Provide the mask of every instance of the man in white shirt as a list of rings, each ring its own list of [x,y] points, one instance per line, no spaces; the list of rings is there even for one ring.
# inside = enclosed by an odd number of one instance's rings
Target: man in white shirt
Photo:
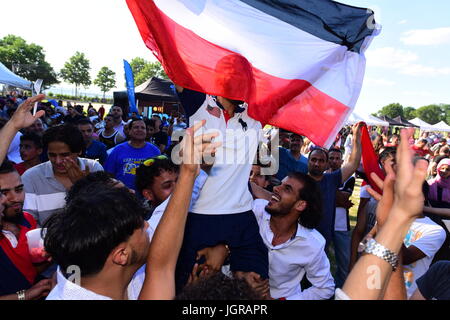
[[[436,253],[444,243],[446,236],[444,229],[429,218],[422,215],[413,222],[404,240],[401,252],[403,257],[405,284],[408,298],[410,298],[417,288],[416,280],[426,273]]]
[[[276,299],[299,300],[319,300],[328,299],[333,296],[335,287],[333,278],[330,271],[330,264],[324,249],[325,245],[325,238],[315,229],[318,225],[321,217],[321,198],[318,186],[312,178],[302,173],[291,173],[283,180],[281,185],[274,188],[273,194],[264,191],[252,184],[252,188],[255,196],[265,198],[254,200],[253,209],[259,225],[260,233],[266,246],[269,250],[269,280],[271,297]],[[312,285],[311,287],[302,291],[300,282],[305,275]]]
[[[96,300],[113,299],[118,300],[137,299],[144,279],[144,275],[142,267],[146,261],[150,244],[146,230],[149,225],[143,219],[145,211],[133,194],[126,188],[100,182],[95,182],[87,185],[69,199],[63,212],[50,218],[44,226],[48,229],[45,238],[45,247],[47,252],[59,266],[57,274],[57,284],[47,297],[48,300]],[[140,268],[142,273],[137,273]]]
[[[125,137],[126,136],[124,132],[124,125],[126,125],[126,123],[127,122],[123,121],[123,111],[121,107],[119,106],[112,106],[110,113],[112,116],[114,120],[114,129],[118,131],[119,131],[120,134]]]

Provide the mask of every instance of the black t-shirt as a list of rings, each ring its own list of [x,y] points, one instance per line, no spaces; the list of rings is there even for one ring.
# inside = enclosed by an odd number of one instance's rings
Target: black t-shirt
[[[432,265],[428,271],[421,277],[416,281],[419,290],[422,295],[428,300],[450,300],[450,261],[439,261]]]

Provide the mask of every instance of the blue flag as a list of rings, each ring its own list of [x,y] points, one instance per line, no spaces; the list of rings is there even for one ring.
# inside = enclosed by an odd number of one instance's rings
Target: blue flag
[[[137,109],[136,106],[135,93],[134,88],[135,90],[134,83],[134,78],[132,69],[129,63],[125,60],[124,61],[125,77],[127,90],[130,109],[129,111],[130,113],[134,112],[138,114],[139,114]]]

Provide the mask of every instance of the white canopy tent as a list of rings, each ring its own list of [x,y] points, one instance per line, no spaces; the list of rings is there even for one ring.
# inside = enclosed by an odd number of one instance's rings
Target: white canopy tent
[[[439,131],[450,132],[450,126],[448,125],[443,121],[440,122],[432,126],[433,127],[434,127],[436,131]]]
[[[32,90],[32,86],[33,86],[32,82],[22,78],[12,72],[1,63],[0,64],[0,83],[27,90]]]
[[[365,122],[367,125],[372,126],[389,126],[389,123],[380,119],[377,118],[371,115],[361,116],[361,115],[354,112],[350,114],[350,115],[345,123],[347,125],[352,125],[361,121]]]
[[[420,127],[420,130],[425,131],[436,131],[437,129],[432,125],[418,118],[414,118],[416,119],[409,120],[409,122],[414,124]]]

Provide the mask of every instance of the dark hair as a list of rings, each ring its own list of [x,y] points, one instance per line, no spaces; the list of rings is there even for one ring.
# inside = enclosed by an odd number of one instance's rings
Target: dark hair
[[[126,188],[115,188],[96,181],[86,186],[71,198],[70,202],[66,203],[63,212],[54,215],[43,225],[47,230],[44,241],[45,249],[59,266],[65,271],[71,265],[79,266],[82,276],[93,275],[101,271],[112,250],[121,243],[127,241],[134,231],[143,226],[145,210],[134,195]]]
[[[137,168],[136,173],[135,183],[137,191],[142,194],[142,191],[153,184],[154,178],[160,176],[163,171],[174,172],[178,172],[179,168],[169,159],[160,159],[154,158],[154,163],[150,166],[145,166],[143,163]]]
[[[218,272],[208,277],[198,279],[198,281],[188,285],[176,296],[175,300],[262,300],[262,297],[249,286],[245,279],[229,278],[221,272]]]
[[[90,124],[88,125],[94,126],[92,122],[91,122],[89,118],[85,117],[86,118],[80,118],[82,119],[78,120],[77,125],[85,125]]]
[[[323,215],[322,202],[322,193],[317,182],[312,178],[304,173],[298,172],[292,172],[288,174],[288,177],[293,178],[297,180],[303,184],[303,188],[300,190],[298,198],[302,200],[306,201],[307,205],[304,211],[301,212],[299,219],[299,224],[306,228],[313,229],[318,227]]]
[[[312,148],[308,156],[308,160],[309,160],[311,156],[314,151],[319,151],[324,153],[326,157],[327,162],[329,159],[328,150],[325,149],[321,147],[315,147],[313,148]]]
[[[332,152],[337,152],[341,154],[342,157],[343,153],[341,149],[335,148],[331,148],[328,150],[328,154]]]
[[[144,122],[145,125],[145,121],[143,119],[137,118],[139,119],[133,119],[127,124],[129,129],[131,130],[133,126],[134,123],[138,121],[140,121]]]
[[[154,129],[156,122],[155,124],[155,120],[154,119],[144,118],[143,120],[146,125],[146,127],[153,127]]]
[[[420,142],[424,143],[428,143],[428,140],[426,139],[420,139]]]
[[[380,154],[378,158],[378,162],[380,166],[382,166],[382,162],[386,160],[389,156],[391,156],[395,159],[397,151],[397,148],[395,147],[386,147]]]
[[[7,159],[6,159],[1,163],[0,168],[0,174],[5,174],[18,171],[14,168],[14,163]]]
[[[68,145],[71,152],[74,153],[84,152],[85,147],[85,143],[81,132],[77,128],[72,125],[68,124],[64,124],[59,126],[51,127],[44,133],[43,138],[43,144],[45,149],[49,149],[48,148],[49,143],[54,142],[62,142]]]
[[[26,131],[20,138],[20,142],[26,141],[30,141],[33,142],[36,148],[41,148],[43,147],[42,138],[41,136],[34,132],[30,131]]]
[[[99,183],[103,185],[107,185],[113,187],[116,183],[116,181],[111,174],[105,171],[98,171],[89,174],[76,182],[72,186],[67,193],[66,198],[66,203],[71,201],[72,199],[76,197],[79,192],[90,185],[94,183]]]

